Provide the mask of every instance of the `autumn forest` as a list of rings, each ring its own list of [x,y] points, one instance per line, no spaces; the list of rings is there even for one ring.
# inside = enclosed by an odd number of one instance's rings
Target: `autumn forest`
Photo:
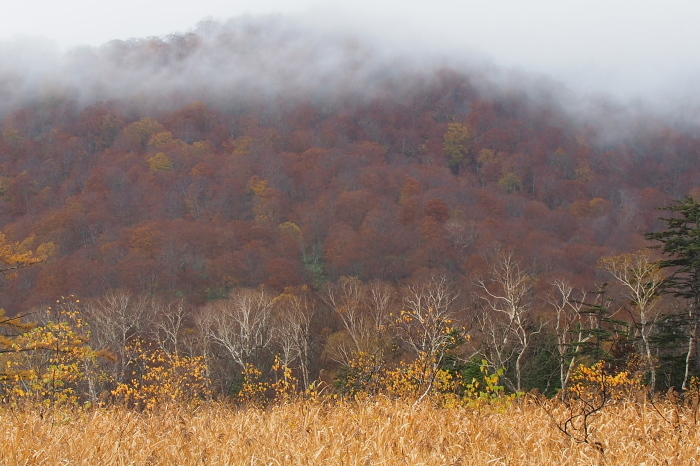
[[[148,410],[164,400],[225,399],[261,405],[293,395],[427,399],[439,393],[443,404],[476,399],[510,400],[533,389],[549,398],[566,391],[582,405],[566,405],[575,428],[565,433],[581,444],[596,448],[586,424],[603,392],[602,407],[643,387],[649,394],[698,389],[697,309],[688,296],[665,292],[671,273],[660,235],[681,210],[659,210],[673,205],[697,210],[700,197],[700,139],[696,128],[602,99],[585,108],[569,104],[562,86],[525,77],[521,83],[489,80],[489,70],[435,62],[381,61],[372,48],[349,38],[320,46],[273,22],[200,24],[194,32],[162,38],[112,42],[98,49],[73,52],[75,67],[115,76],[107,85],[93,77],[44,83],[25,94],[14,76],[2,76],[0,127],[0,247],[6,270],[0,285],[2,402],[24,398],[79,403],[117,403]],[[252,78],[236,68],[235,62],[252,69]]]

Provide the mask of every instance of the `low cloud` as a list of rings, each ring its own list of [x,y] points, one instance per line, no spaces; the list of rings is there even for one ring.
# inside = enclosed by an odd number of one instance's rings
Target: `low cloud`
[[[112,99],[159,99],[171,102],[173,106],[195,99],[222,106],[238,106],[250,101],[268,100],[284,97],[317,100],[343,98],[365,99],[377,96],[400,98],[418,82],[431,80],[435,69],[449,67],[467,73],[484,95],[518,91],[534,102],[560,107],[582,123],[605,118],[610,137],[631,131],[629,123],[641,114],[663,119],[688,130],[700,126],[694,70],[690,65],[670,78],[646,73],[640,67],[639,82],[628,84],[628,90],[638,86],[634,92],[622,92],[629,77],[610,64],[609,71],[582,61],[578,67],[564,63],[557,72],[542,54],[523,58],[534,65],[529,68],[508,64],[508,60],[461,47],[456,39],[449,47],[449,31],[430,42],[425,31],[412,39],[390,27],[383,30],[370,23],[360,27],[361,17],[349,20],[349,27],[320,19],[329,17],[318,13],[305,15],[242,16],[224,22],[202,21],[189,32],[164,37],[113,41],[97,47],[85,46],[63,53],[46,41],[20,39],[0,44],[0,112],[4,114],[33,101],[57,97],[75,99],[81,106]],[[595,83],[609,79],[608,91]],[[670,86],[671,81],[683,84]]]

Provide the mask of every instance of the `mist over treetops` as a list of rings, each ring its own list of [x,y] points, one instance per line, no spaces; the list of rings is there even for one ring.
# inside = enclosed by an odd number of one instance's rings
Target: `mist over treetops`
[[[277,290],[305,284],[315,288],[344,276],[401,283],[443,274],[469,285],[483,270],[492,251],[510,249],[539,277],[566,275],[579,284],[596,281],[595,263],[601,256],[646,247],[643,233],[659,229],[657,208],[686,195],[700,196],[699,140],[694,119],[668,118],[649,109],[576,94],[553,81],[491,66],[470,57],[457,59],[421,51],[398,50],[348,34],[301,26],[276,16],[200,23],[192,32],[165,37],[110,42],[102,46],[77,48],[63,55],[50,50],[0,48],[0,228],[9,239],[55,244],[54,259],[1,284],[0,305],[12,313],[72,293],[89,299],[117,289],[187,298],[196,304],[224,296],[233,288],[265,286]]]

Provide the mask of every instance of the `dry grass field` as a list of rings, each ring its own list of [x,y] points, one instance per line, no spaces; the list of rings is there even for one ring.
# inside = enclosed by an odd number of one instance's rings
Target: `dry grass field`
[[[3,447],[0,451],[0,463],[15,465],[67,464],[96,465],[196,464],[219,465],[343,464],[353,465],[548,464],[574,465],[585,464],[648,464],[690,465],[700,463],[700,435],[693,410],[662,401],[654,406],[647,403],[621,403],[607,407],[591,420],[589,443],[578,442],[559,431],[554,421],[567,418],[561,406],[552,408],[549,413],[531,399],[516,400],[509,404],[444,408],[428,402],[415,405],[407,402],[373,399],[359,402],[298,402],[263,408],[239,408],[218,403],[188,409],[171,405],[146,413],[117,407],[82,410],[0,408],[0,425]]]

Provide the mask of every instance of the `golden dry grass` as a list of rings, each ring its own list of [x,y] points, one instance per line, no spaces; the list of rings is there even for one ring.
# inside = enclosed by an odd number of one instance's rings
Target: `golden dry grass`
[[[506,407],[485,406],[479,409],[466,407],[441,408],[429,403],[416,404],[379,399],[360,402],[311,403],[300,402],[266,408],[238,408],[216,403],[191,410],[170,406],[147,414],[117,407],[85,411],[25,409],[15,410],[0,406],[1,463],[22,465],[61,464],[105,465],[148,464],[274,465],[285,464],[411,465],[488,464],[555,464],[568,465],[591,464],[648,464],[692,465],[700,462],[700,437],[691,409],[677,411],[668,403],[656,405],[662,416],[649,404],[623,403],[606,408],[593,422],[593,440],[601,443],[606,451],[602,454],[592,446],[572,440],[557,430],[550,417],[532,401],[519,400]]]

